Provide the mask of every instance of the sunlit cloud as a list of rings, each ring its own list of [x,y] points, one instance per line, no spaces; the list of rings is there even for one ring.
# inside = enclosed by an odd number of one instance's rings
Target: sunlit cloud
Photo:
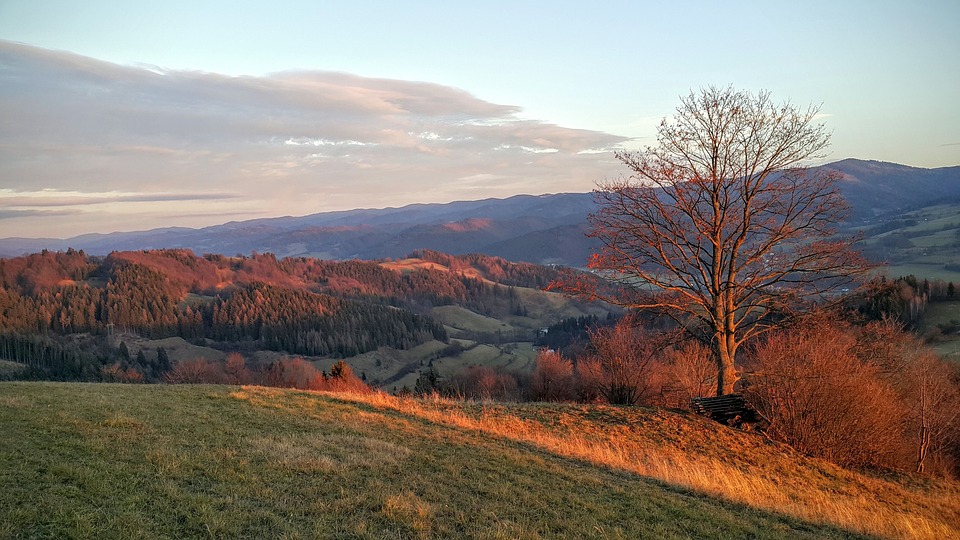
[[[381,207],[459,199],[588,190],[618,169],[611,151],[628,141],[622,137],[522,118],[520,107],[486,102],[462,90],[431,83],[369,78],[338,72],[287,72],[261,77],[230,77],[209,73],[168,70],[154,66],[120,66],[72,54],[0,41],[0,209],[8,213],[4,233],[14,224],[17,234],[68,236],[84,232],[171,225],[198,226],[217,223],[230,214],[247,217],[306,214],[359,207]],[[89,220],[56,219],[36,211],[69,208],[92,215]],[[101,226],[91,213],[101,214]]]

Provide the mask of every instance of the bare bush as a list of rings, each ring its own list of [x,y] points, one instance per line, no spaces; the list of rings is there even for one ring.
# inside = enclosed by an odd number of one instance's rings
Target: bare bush
[[[101,367],[100,371],[101,379],[105,382],[136,383],[140,383],[144,382],[144,377],[142,373],[133,367],[123,368],[118,362]]]
[[[607,401],[613,404],[635,404],[648,402],[655,393],[656,388],[652,381],[653,369],[658,354],[665,344],[663,340],[635,325],[633,317],[625,317],[612,327],[597,328],[590,331],[590,339],[594,353],[580,363],[580,370],[596,387],[598,392]]]
[[[341,360],[333,365],[328,376],[324,376],[319,379],[314,379],[314,386],[310,389],[335,392],[366,393],[373,391],[361,379],[356,376],[348,364]]]
[[[855,353],[856,341],[846,327],[825,317],[811,317],[801,326],[771,334],[754,351],[756,370],[745,393],[748,400],[768,424],[767,433],[790,444],[801,452],[824,458],[844,466],[870,466],[891,467],[903,462],[906,445],[902,433],[902,411],[899,397],[893,386],[883,378],[877,364],[862,361]]]
[[[535,368],[530,381],[530,399],[537,401],[569,401],[575,397],[575,385],[573,369],[573,364],[568,360],[562,357],[559,352],[544,349],[538,352],[535,361]]]
[[[223,371],[224,371],[225,381],[227,384],[242,385],[250,384],[252,378],[252,374],[246,366],[245,358],[240,353],[232,353],[227,356]]]
[[[465,399],[508,401],[517,401],[520,396],[517,380],[513,374],[497,370],[487,366],[474,366],[468,368],[463,372],[451,377],[443,387],[444,393]]]
[[[266,386],[305,389],[309,389],[319,384],[318,380],[322,380],[323,374],[312,365],[301,358],[275,360],[269,365],[264,375]]]
[[[177,362],[165,377],[166,382],[173,384],[222,384],[225,378],[220,365],[201,357]]]
[[[954,473],[957,469],[960,447],[960,390],[957,367],[947,363],[928,351],[921,351],[899,378],[899,390],[903,398],[906,411],[905,423],[906,435],[912,446],[916,473],[929,472],[944,474]]]
[[[581,357],[574,365],[575,387],[576,398],[578,402],[589,403],[594,403],[601,402],[603,398],[601,391],[601,384],[604,377],[599,361],[595,356]]]
[[[717,367],[710,348],[698,341],[690,340],[666,351],[662,369],[665,380],[661,391],[665,405],[689,409],[692,398],[716,396],[717,388]]]

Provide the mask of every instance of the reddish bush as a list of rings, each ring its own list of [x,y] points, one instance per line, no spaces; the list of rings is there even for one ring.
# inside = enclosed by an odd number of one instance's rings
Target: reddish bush
[[[767,433],[807,454],[824,458],[844,466],[871,466],[890,467],[902,463],[906,446],[900,425],[902,408],[895,388],[881,377],[879,368],[875,363],[860,360],[855,353],[856,341],[847,327],[826,317],[812,317],[799,326],[772,334],[755,348],[756,371],[750,376],[750,385],[744,394],[760,416],[768,422]]]
[[[910,458],[902,467],[919,472],[933,471],[944,473],[955,469],[960,448],[960,375],[956,366],[940,359],[914,335],[904,331],[900,324],[890,319],[866,324],[858,333],[857,353],[861,359],[875,363],[879,367],[881,376],[894,387],[901,402],[902,432],[910,449]]]
[[[635,326],[633,318],[625,317],[613,327],[596,328],[589,333],[594,354],[579,363],[578,368],[586,378],[590,385],[595,385],[600,395],[607,401],[613,404],[633,404],[649,402],[657,390],[653,380],[654,368],[659,353],[666,343],[662,338]]]
[[[350,366],[341,360],[335,363],[332,367],[328,376],[323,376],[319,379],[315,379],[314,384],[310,389],[335,392],[368,393],[372,391],[362,380],[355,375]]]
[[[474,366],[466,369],[463,373],[455,375],[444,385],[444,393],[466,399],[506,401],[517,401],[520,396],[517,380],[513,374],[499,371],[487,366]]]
[[[556,351],[543,349],[538,352],[535,361],[535,367],[530,382],[529,394],[531,399],[537,401],[565,401],[572,400],[575,396],[575,384],[573,370],[573,364],[568,360],[564,358]]]
[[[144,377],[142,373],[133,367],[129,367],[125,369],[118,363],[106,365],[101,368],[101,379],[105,382],[136,383],[140,383],[144,382]]]
[[[250,384],[253,376],[246,366],[245,359],[238,353],[232,353],[227,356],[224,368],[225,381],[227,384],[242,385]]]

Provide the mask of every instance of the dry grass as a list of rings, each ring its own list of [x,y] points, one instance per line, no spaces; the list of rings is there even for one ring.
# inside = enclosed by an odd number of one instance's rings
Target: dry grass
[[[272,388],[187,385],[130,385],[3,382],[0,391],[0,538],[479,538],[541,539],[622,538],[761,538],[782,539],[862,538],[854,529],[891,537],[957,537],[957,484],[942,482],[870,478],[803,458],[781,446],[692,417],[661,410],[567,405],[520,405],[401,399],[385,396],[350,396]]]
[[[437,398],[422,400],[396,397],[381,393],[368,396],[338,396],[385,410],[391,410],[439,424],[461,428],[532,445],[555,454],[641,475],[760,509],[784,513],[810,522],[831,524],[849,530],[891,538],[925,538],[936,539],[960,537],[960,485],[954,482],[914,478],[892,479],[845,470],[821,461],[805,458],[783,445],[772,443],[755,434],[743,433],[700,419],[660,410],[567,405],[501,405],[463,404]],[[255,389],[248,392],[260,393],[269,390]]]
[[[381,262],[379,266],[402,273],[426,269],[450,272],[449,267],[432,261],[427,261],[417,258],[408,258],[406,259]],[[488,283],[493,283],[484,278],[479,271],[471,267],[456,271],[457,273],[469,278],[481,280]]]

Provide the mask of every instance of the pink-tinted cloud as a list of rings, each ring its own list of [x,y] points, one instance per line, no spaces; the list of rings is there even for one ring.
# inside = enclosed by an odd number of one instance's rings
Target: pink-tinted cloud
[[[518,118],[520,107],[489,103],[461,90],[431,83],[369,78],[337,72],[286,72],[264,77],[229,77],[217,74],[122,66],[70,54],[0,40],[0,189],[29,194],[49,190],[74,193],[61,207],[48,200],[47,211],[96,205],[112,231],[130,219],[129,229],[172,224],[194,226],[214,223],[233,209],[238,216],[298,215],[345,208],[395,206],[412,203],[592,189],[595,181],[617,173],[609,150],[624,141],[623,137]],[[92,216],[80,222],[36,212],[30,201],[10,195],[0,198],[0,212],[4,212],[4,236],[48,235],[62,236],[100,230]],[[104,193],[135,194],[100,201]],[[124,205],[138,204],[136,213],[125,210]]]

